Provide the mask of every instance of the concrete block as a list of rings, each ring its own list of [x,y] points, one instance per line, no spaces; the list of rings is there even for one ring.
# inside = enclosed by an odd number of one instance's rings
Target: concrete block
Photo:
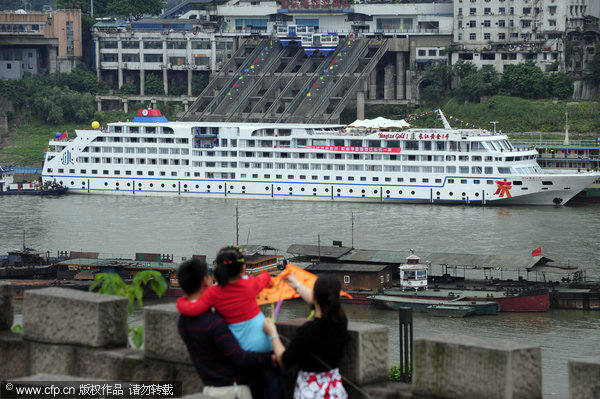
[[[144,354],[146,358],[169,361],[188,364],[192,364],[185,344],[179,334],[177,326],[177,319],[179,315],[175,303],[144,306]]]
[[[67,345],[58,345],[35,342],[29,342],[29,365],[30,367],[29,374],[46,374],[69,375],[74,375],[75,367],[75,347]]]
[[[201,393],[204,386],[203,382],[199,375],[194,367],[190,365],[176,364],[175,367],[175,376],[174,380],[182,383],[182,387],[183,395],[191,395]]]
[[[174,373],[174,364],[166,362],[157,361],[145,358],[144,354],[140,351],[136,351],[136,352],[129,354],[123,359],[121,373],[121,379],[125,381],[172,381]]]
[[[10,284],[5,282],[0,282],[0,330],[5,330],[11,328],[13,323],[14,313],[12,301],[12,288]]]
[[[23,304],[23,330],[24,338],[29,340],[50,343],[72,344],[95,347],[127,346],[127,333],[128,303],[126,298],[61,288],[51,287],[42,289],[26,291]]]
[[[21,334],[12,333],[8,330],[0,331],[0,359],[10,359],[10,361],[0,361],[0,381],[21,377],[27,375],[28,344],[22,339]]]
[[[413,392],[415,396],[454,398],[519,399],[538,399],[542,397],[541,348],[523,344],[499,340],[447,334],[417,339],[414,342]]]
[[[348,328],[348,339],[344,355],[340,369],[341,374],[357,385],[362,385],[386,381],[389,379],[389,328],[383,325],[371,323],[366,323],[350,322]],[[296,319],[277,323],[278,331],[282,336],[293,338],[298,327],[307,321],[304,319]]]
[[[110,350],[85,347],[78,347],[76,351],[76,366],[75,375],[82,377],[107,379],[108,380],[123,380],[123,364],[128,356],[141,353],[142,349],[124,348],[117,348]]]
[[[568,364],[569,382],[569,391],[571,399],[596,399],[600,398],[600,356],[595,356],[574,360],[569,360]]]

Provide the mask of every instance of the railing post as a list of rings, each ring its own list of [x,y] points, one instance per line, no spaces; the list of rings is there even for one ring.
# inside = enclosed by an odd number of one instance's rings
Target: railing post
[[[399,345],[400,359],[399,364],[400,378],[402,382],[410,382],[412,378],[413,343],[413,317],[412,308],[399,308]]]

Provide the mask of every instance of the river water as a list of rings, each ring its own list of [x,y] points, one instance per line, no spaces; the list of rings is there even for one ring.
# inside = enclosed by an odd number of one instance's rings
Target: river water
[[[381,249],[403,251],[415,250],[417,254],[444,252],[487,254],[529,254],[535,248],[542,247],[543,254],[559,263],[587,267],[587,278],[600,280],[600,204],[554,207],[484,207],[318,202],[267,201],[157,197],[103,196],[68,195],[56,198],[0,196],[0,253],[21,247],[25,236],[26,246],[54,253],[59,250],[90,251],[100,252],[104,256],[133,257],[136,252],[169,253],[177,259],[195,254],[206,254],[210,260],[221,246],[234,242],[256,244],[269,245],[284,250],[291,244],[331,245],[333,240],[342,241],[344,245],[364,249]],[[435,334],[463,334],[532,344],[542,347],[544,397],[568,398],[568,359],[600,355],[600,311],[552,310],[544,313],[503,313],[497,316],[456,319],[435,318],[419,314],[414,315],[414,338]],[[390,329],[390,363],[398,363],[398,316],[395,312],[364,305],[345,305],[346,310],[351,320],[386,324]],[[290,302],[281,307],[279,320],[306,316],[309,310],[302,303]],[[236,228],[236,206],[239,214]]]

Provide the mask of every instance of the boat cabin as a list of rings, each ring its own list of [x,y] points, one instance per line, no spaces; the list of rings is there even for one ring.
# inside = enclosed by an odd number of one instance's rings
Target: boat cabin
[[[428,266],[421,264],[418,256],[412,254],[407,257],[407,264],[399,266],[400,274],[400,284],[403,291],[407,288],[417,290],[423,288],[427,291],[427,280]]]

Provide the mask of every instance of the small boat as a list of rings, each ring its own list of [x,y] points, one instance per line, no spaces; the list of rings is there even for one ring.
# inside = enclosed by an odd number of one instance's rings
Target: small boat
[[[469,307],[473,309],[472,315],[497,315],[500,311],[500,306],[497,302],[491,301],[457,301],[438,299],[432,299],[384,295],[375,295],[369,297],[373,302],[381,304],[392,310],[398,310],[402,308],[411,308],[417,312],[429,312],[429,308],[433,306],[436,307],[443,306],[447,308],[453,308],[457,311],[464,311],[460,308],[465,308]]]
[[[47,181],[43,183],[41,181],[25,182],[26,181],[15,183],[14,180],[14,175],[11,169],[0,167],[0,195],[60,195],[67,192],[68,188],[54,181]]]
[[[466,317],[471,315],[475,313],[475,308],[472,306],[459,306],[437,305],[432,305],[427,307],[427,311],[428,315],[433,316],[441,317],[458,318]]]
[[[57,272],[57,266],[50,257],[48,253],[42,253],[23,246],[23,249],[11,251],[8,251],[7,255],[0,257],[0,279],[52,279],[56,278]]]

